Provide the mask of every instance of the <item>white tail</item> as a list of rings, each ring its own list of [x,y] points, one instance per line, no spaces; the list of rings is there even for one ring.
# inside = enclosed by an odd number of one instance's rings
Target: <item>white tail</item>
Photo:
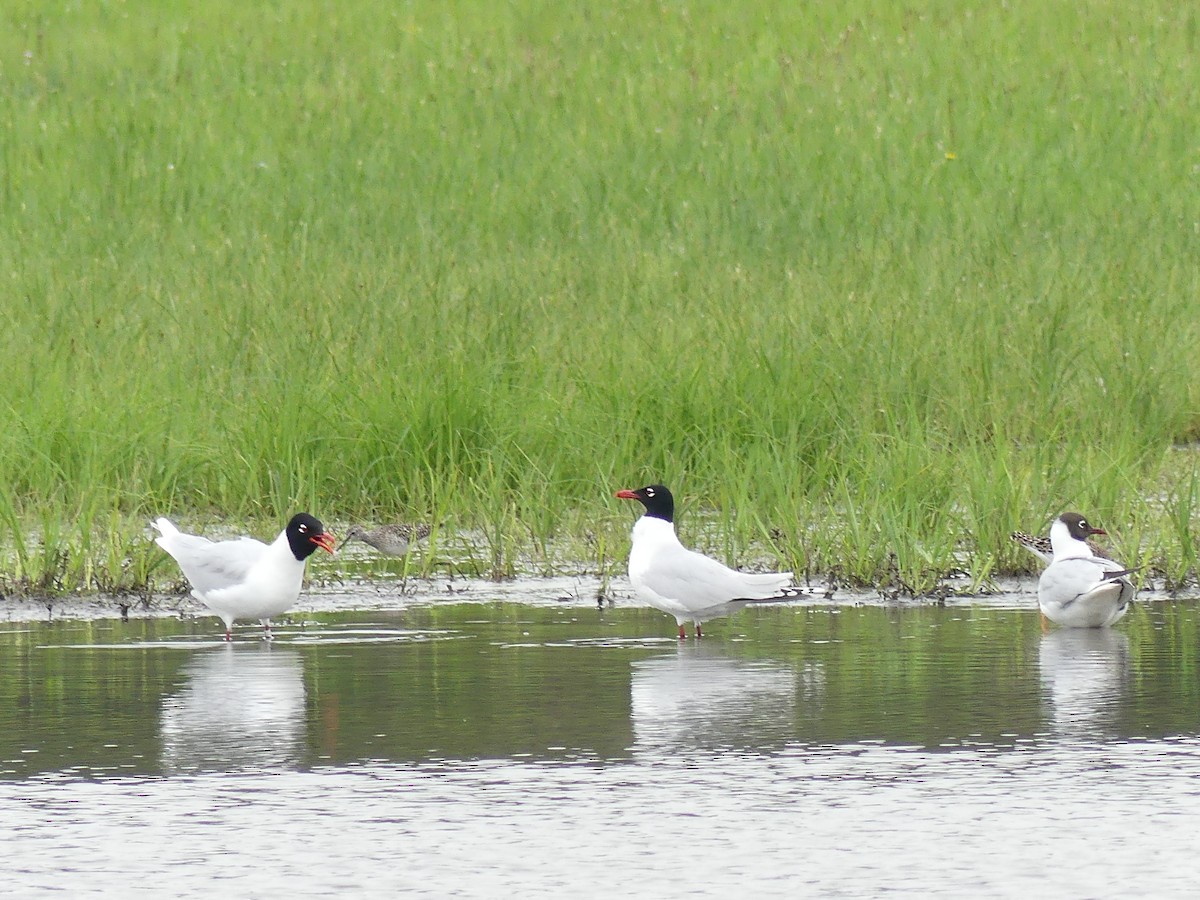
[[[160,517],[152,522],[153,527],[157,528],[163,537],[155,540],[161,544],[163,538],[168,538],[179,533],[177,528],[169,520],[164,517]]]

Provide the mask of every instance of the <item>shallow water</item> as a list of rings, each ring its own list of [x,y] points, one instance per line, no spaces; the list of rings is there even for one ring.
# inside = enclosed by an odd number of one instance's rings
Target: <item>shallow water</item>
[[[1143,602],[1128,621],[1109,631],[1042,630],[1027,596],[939,606],[838,603],[759,608],[712,624],[703,642],[674,640],[674,621],[646,608],[604,608],[553,585],[522,602],[511,588],[433,602],[386,591],[331,602],[280,624],[270,645],[248,625],[226,646],[215,619],[156,617],[0,624],[0,815],[8,889],[24,894],[46,889],[181,896],[315,894],[558,895],[865,896],[889,890],[912,895],[1191,895],[1200,818],[1200,648],[1192,602]]]

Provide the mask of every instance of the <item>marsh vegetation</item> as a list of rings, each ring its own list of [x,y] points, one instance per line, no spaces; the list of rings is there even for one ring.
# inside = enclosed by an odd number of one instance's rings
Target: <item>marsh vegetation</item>
[[[1198,364],[1200,257],[1195,111],[1200,105],[1196,9],[1176,2],[963,8],[941,4],[550,5],[539,3],[415,5],[198,2],[57,6],[18,0],[0,11],[0,380],[0,513],[5,591],[139,591],[174,578],[145,532],[151,516],[168,513],[189,525],[274,535],[291,512],[308,508],[326,521],[431,521],[440,529],[416,566],[436,571],[438,540],[473,534],[478,574],[623,568],[629,517],[612,490],[661,480],[677,490],[686,539],[736,564],[770,564],[844,582],[922,593],[956,570],[974,587],[1032,564],[1006,537],[1011,529],[1039,530],[1065,508],[1079,508],[1113,532],[1115,554],[1172,589],[1196,583]]]

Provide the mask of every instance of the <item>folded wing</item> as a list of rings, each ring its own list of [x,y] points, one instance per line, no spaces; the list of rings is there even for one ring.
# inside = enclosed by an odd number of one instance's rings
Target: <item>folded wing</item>
[[[197,594],[201,595],[242,583],[250,571],[268,549],[266,544],[248,537],[225,541],[215,542],[203,537],[180,532],[166,518],[160,518],[153,524],[163,533],[155,542],[174,558]]]
[[[737,572],[710,558],[693,551],[684,550],[659,558],[640,576],[645,585],[660,596],[677,602],[693,611],[719,607],[737,600],[751,601],[772,599],[779,596],[792,579],[792,573],[774,573],[752,574]]]
[[[1107,598],[1126,600],[1132,598],[1134,589],[1128,578],[1129,571],[1110,560],[1083,557],[1059,560],[1051,564],[1043,573],[1039,582],[1039,589],[1046,601],[1053,603],[1064,609],[1079,601]]]

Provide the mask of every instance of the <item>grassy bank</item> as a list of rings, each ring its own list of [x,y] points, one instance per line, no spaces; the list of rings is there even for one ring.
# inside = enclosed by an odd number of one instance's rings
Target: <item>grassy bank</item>
[[[1079,508],[1111,529],[1126,560],[1154,566],[1176,586],[1196,580],[1197,464],[1180,446],[1200,436],[1197,299],[1200,295],[1198,14],[1191,3],[1035,3],[971,10],[940,2],[801,8],[785,3],[471,4],[135,2],[54,7],[19,0],[0,13],[0,380],[0,514],[8,589],[132,588],[168,574],[143,525],[164,512],[189,522],[248,521],[265,536],[301,506],[328,520],[426,518],[484,535],[489,573],[509,572],[557,541],[603,571],[622,567],[631,510],[610,497],[614,489],[662,479],[682,496],[685,535],[736,562],[760,559],[858,583],[925,591],[946,571],[965,568],[975,581],[1029,564],[1006,539],[1012,528],[1041,529],[1063,508]]]

